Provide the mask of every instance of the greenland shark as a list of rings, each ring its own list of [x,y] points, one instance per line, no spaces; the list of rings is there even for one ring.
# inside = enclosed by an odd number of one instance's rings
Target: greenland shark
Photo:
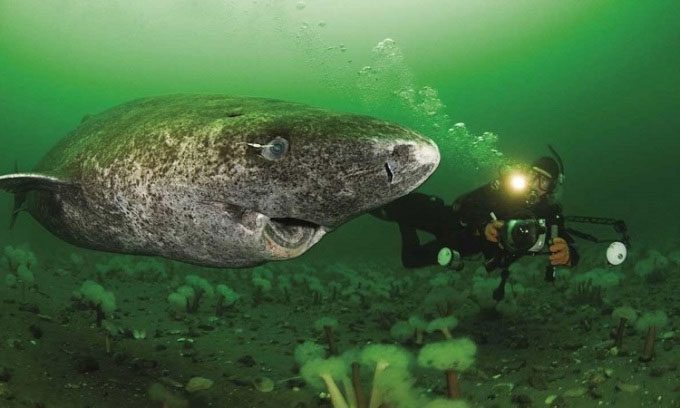
[[[217,95],[171,95],[135,100],[84,118],[81,124],[53,147],[32,171],[0,175],[0,188],[14,194],[15,206],[12,219],[25,210],[52,234],[74,245],[108,252],[156,256],[204,266],[238,268],[301,256],[327,233],[354,217],[385,204],[414,190],[433,173],[441,159],[435,142],[404,127],[371,117],[342,113],[279,100]]]

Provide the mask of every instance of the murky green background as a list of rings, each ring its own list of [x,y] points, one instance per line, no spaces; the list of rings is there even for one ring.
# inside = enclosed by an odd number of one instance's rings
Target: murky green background
[[[410,125],[438,141],[442,151],[442,166],[422,190],[443,196],[447,201],[495,175],[492,148],[498,148],[506,157],[529,160],[547,152],[546,143],[555,145],[566,162],[567,180],[564,201],[567,213],[627,218],[635,238],[678,239],[680,125],[680,3],[673,1],[394,1],[216,1],[172,1],[0,0],[0,171],[11,172],[16,159],[20,169],[28,169],[84,116],[137,97],[180,92],[221,93],[279,98],[386,118]],[[367,252],[398,257],[397,228],[362,216],[325,239],[307,255],[341,257]],[[54,240],[25,215],[14,233],[0,232],[0,246],[10,242]],[[464,122],[469,133],[467,141],[446,131],[458,122]],[[487,136],[484,143],[474,145],[471,138],[492,131],[499,139]],[[10,196],[2,193],[0,203],[9,220]]]

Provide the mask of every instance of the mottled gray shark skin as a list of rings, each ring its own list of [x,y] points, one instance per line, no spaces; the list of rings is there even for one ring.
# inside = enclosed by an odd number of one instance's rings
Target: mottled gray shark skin
[[[0,177],[0,187],[15,194],[17,211],[24,208],[51,233],[75,245],[110,252],[159,256],[195,264],[216,267],[243,267],[300,256],[331,230],[354,217],[413,191],[431,175],[439,163],[439,148],[430,140],[401,126],[370,117],[332,112],[299,104],[269,99],[215,95],[173,95],[135,100],[89,117],[55,146],[30,173],[16,173]]]

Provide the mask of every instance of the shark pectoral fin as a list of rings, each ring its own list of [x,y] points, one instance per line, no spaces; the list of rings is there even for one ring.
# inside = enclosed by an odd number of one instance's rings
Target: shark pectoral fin
[[[20,206],[22,205],[25,198],[25,193],[20,193],[15,196],[14,210],[12,211],[9,228],[12,231],[14,227],[19,214],[23,211],[27,211]]]
[[[51,176],[33,173],[14,173],[9,175],[0,176],[0,189],[16,194],[23,193],[34,190],[53,191],[61,187],[71,186],[73,184],[68,181]]]
[[[64,186],[71,186],[72,184],[68,182],[52,176],[30,173],[15,173],[1,176],[0,177],[0,189],[7,191],[14,194],[14,203],[10,221],[10,230],[14,227],[19,213],[23,211],[22,207],[28,192],[36,190],[49,191],[55,191]]]

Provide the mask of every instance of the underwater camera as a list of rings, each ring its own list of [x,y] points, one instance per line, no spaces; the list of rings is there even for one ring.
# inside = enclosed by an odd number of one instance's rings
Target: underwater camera
[[[498,287],[493,292],[493,299],[499,301],[504,298],[505,290],[505,284],[509,275],[508,262],[520,256],[528,254],[550,254],[549,247],[552,239],[558,236],[560,228],[577,237],[597,243],[609,243],[606,253],[607,262],[611,266],[619,265],[625,261],[630,241],[624,221],[606,218],[571,216],[562,217],[558,216],[551,220],[534,218],[518,218],[505,221],[499,232],[499,240],[505,254],[499,260],[487,265],[487,270],[501,267],[501,281]],[[612,225],[617,233],[621,234],[620,240],[607,239],[603,240],[578,230],[564,226],[564,221],[606,225]],[[556,267],[548,263],[545,269],[545,281],[554,282],[556,275]]]
[[[546,245],[547,228],[545,219],[511,219],[504,223],[499,235],[501,245],[506,250],[512,253],[537,253],[543,250]]]
[[[503,249],[510,253],[519,255],[528,254],[549,254],[549,245],[551,240],[558,236],[560,228],[564,226],[565,221],[572,222],[606,225],[612,225],[617,233],[622,234],[618,239],[599,239],[589,234],[570,228],[563,228],[569,233],[577,237],[597,243],[609,243],[606,253],[606,258],[609,265],[615,266],[624,262],[627,256],[627,250],[630,245],[630,241],[625,223],[621,220],[593,217],[571,216],[562,217],[558,216],[551,220],[534,218],[518,219],[511,219],[505,222],[500,231],[499,238]]]

